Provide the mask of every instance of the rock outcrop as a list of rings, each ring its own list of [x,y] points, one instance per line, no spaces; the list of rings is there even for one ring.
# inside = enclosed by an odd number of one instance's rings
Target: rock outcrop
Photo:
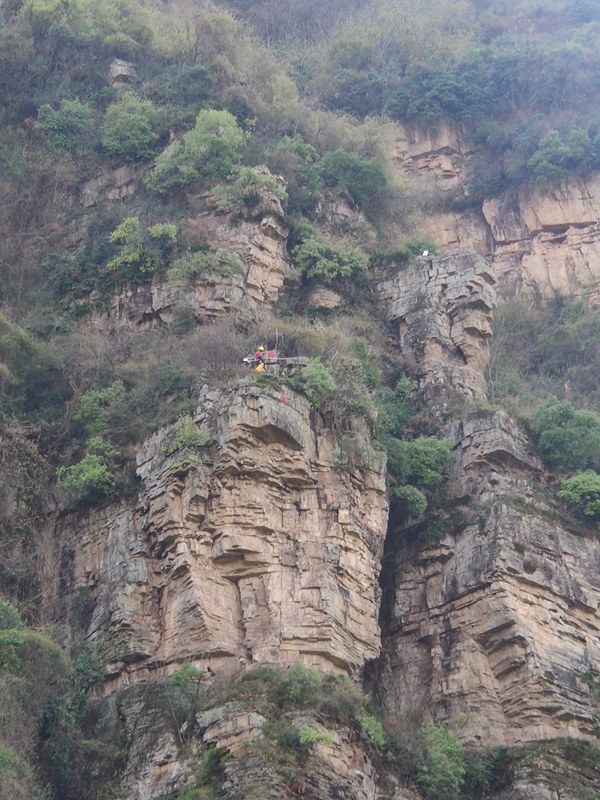
[[[160,679],[186,660],[222,671],[234,671],[251,662],[287,665],[298,661],[327,670],[356,673],[379,652],[378,608],[379,596],[378,577],[387,517],[383,461],[336,470],[340,455],[335,435],[311,409],[305,397],[287,391],[285,395],[249,386],[224,394],[204,394],[195,420],[212,438],[199,455],[179,451],[166,456],[169,431],[164,429],[147,441],[138,454],[138,475],[142,484],[138,501],[109,505],[83,516],[69,515],[59,524],[64,568],[61,589],[66,600],[84,589],[93,597],[93,612],[86,633],[91,640],[106,635],[115,643],[116,656],[109,669],[108,690],[153,676]],[[357,421],[352,432],[360,446],[370,446],[363,425]]]
[[[408,264],[379,275],[375,288],[382,305],[397,331],[402,353],[415,364],[423,396],[426,402],[434,401],[440,407],[457,399],[482,399],[485,395],[484,371],[487,364],[489,341],[491,334],[491,312],[495,305],[495,275],[485,260],[476,254],[455,251],[416,258]]]
[[[275,216],[267,214],[258,222],[240,222],[232,225],[229,216],[207,213],[186,221],[183,232],[210,243],[212,248],[225,250],[238,258],[240,266],[239,272],[224,273],[214,272],[169,283],[164,274],[155,276],[148,284],[128,287],[112,298],[108,313],[110,322],[120,325],[153,325],[171,322],[177,309],[188,308],[198,322],[207,323],[233,312],[240,321],[252,321],[269,309],[279,298],[285,279],[291,272],[291,263],[286,247],[288,232]]]
[[[571,177],[558,187],[524,186],[484,200],[479,206],[469,203],[468,195],[473,153],[466,143],[461,127],[440,125],[435,131],[425,132],[399,125],[396,152],[399,167],[416,181],[420,195],[431,198],[431,208],[423,221],[423,230],[442,248],[468,250],[487,256],[498,277],[498,289],[506,298],[534,292],[544,297],[552,297],[556,292],[571,296],[589,295],[596,301],[600,295],[600,173],[594,173],[586,177]]]
[[[163,269],[143,283],[132,282],[110,299],[105,316],[112,325],[141,327],[169,323],[178,309],[189,309],[197,321],[204,324],[232,312],[242,321],[252,321],[271,308],[279,298],[286,278],[291,274],[291,261],[287,249],[288,230],[282,222],[283,210],[280,200],[274,195],[264,196],[264,213],[256,220],[234,219],[232,213],[218,213],[212,192],[208,191],[200,199],[201,210],[181,222],[179,236],[185,242],[225,251],[238,258],[239,270],[205,272],[196,276],[172,282],[168,280]],[[152,166],[147,164],[138,166],[123,166],[114,170],[106,170],[85,183],[80,192],[80,205],[87,209],[101,203],[134,198],[141,180]],[[70,246],[76,248],[85,234],[85,224],[80,226]]]
[[[596,534],[578,535],[568,530],[553,504],[536,483],[541,468],[522,429],[505,413],[474,412],[453,429],[457,458],[444,513],[426,532],[424,526],[397,532],[388,572],[383,617],[384,653],[378,682],[388,709],[401,716],[419,711],[438,720],[451,721],[464,739],[474,744],[519,744],[558,737],[595,738],[599,721],[590,694],[589,678],[600,664],[600,589],[597,578],[600,568],[600,552]]]

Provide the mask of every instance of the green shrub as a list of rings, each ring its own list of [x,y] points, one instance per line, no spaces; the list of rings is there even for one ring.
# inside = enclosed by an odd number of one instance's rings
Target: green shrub
[[[25,639],[22,630],[9,629],[0,631],[0,670],[12,672],[18,672],[22,665],[21,651],[25,643]]]
[[[93,500],[102,498],[116,491],[116,482],[104,457],[87,453],[80,461],[73,465],[66,467],[58,467],[57,472],[57,482],[60,488],[72,492],[78,500],[85,499]]]
[[[165,193],[174,188],[187,186],[192,183],[227,178],[234,174],[241,160],[241,150],[246,138],[244,133],[231,113],[224,111],[208,110],[204,109],[198,114],[194,128],[185,135],[182,142],[175,141],[157,157],[154,170],[145,178],[145,183],[148,188],[159,193]]]
[[[318,358],[311,358],[306,366],[299,371],[298,373],[290,382],[293,386],[306,393],[311,404],[315,408],[320,408],[323,404],[332,399],[336,389],[335,379],[329,369]]]
[[[540,140],[538,148],[527,163],[528,167],[532,174],[535,183],[541,185],[557,184],[564,180],[567,174],[566,164],[570,154],[569,148],[562,143],[558,130],[552,129]]]
[[[277,699],[279,704],[284,707],[290,704],[305,707],[318,703],[321,696],[322,680],[322,675],[315,670],[309,669],[299,664],[295,664],[292,668],[286,671],[280,679],[277,689]]]
[[[118,272],[121,277],[132,279],[153,271],[170,258],[172,247],[176,243],[178,230],[176,225],[169,223],[159,223],[143,229],[138,217],[126,217],[109,236],[109,243],[120,245],[117,254],[107,264],[107,269]]]
[[[92,109],[86,104],[82,104],[79,100],[68,101],[62,100],[57,110],[46,104],[39,107],[37,114],[39,128],[44,134],[48,143],[52,148],[68,150],[73,148],[80,137],[85,134],[90,134],[93,129]]]
[[[354,278],[363,278],[367,276],[368,261],[365,255],[359,250],[344,242],[333,242],[326,239],[314,229],[307,226],[302,229],[300,235],[301,243],[291,249],[295,266],[303,278],[309,282],[322,282],[328,284],[333,284],[341,279]]]
[[[515,758],[506,747],[496,747],[480,750],[465,750],[465,771],[464,782],[461,793],[461,800],[480,800],[489,796],[490,791],[511,787],[513,783]]]
[[[426,495],[414,486],[406,485],[397,486],[392,489],[392,497],[406,512],[410,517],[417,517],[424,513],[428,506],[428,501]]]
[[[425,764],[419,768],[417,783],[419,788],[428,800],[457,800],[460,795],[465,773],[464,749],[462,744],[454,735],[442,728],[429,724],[424,730],[425,746]]]
[[[16,757],[12,750],[6,747],[2,744],[0,744],[0,780],[4,772],[12,766],[13,766],[16,760]]]
[[[305,724],[298,729],[299,744],[303,747],[307,747],[311,748],[319,743],[332,744],[332,739],[328,734],[322,733],[312,726]]]
[[[420,437],[411,441],[403,442],[404,455],[406,459],[404,477],[407,482],[425,491],[433,492],[441,486],[445,478],[445,473],[450,463],[452,451],[452,443],[448,440],[441,440],[434,437]]]
[[[367,211],[379,193],[383,193],[387,186],[387,179],[381,163],[374,159],[368,159],[340,149],[326,153],[322,159],[322,173],[326,184],[331,186],[338,185],[347,189],[355,203]]]
[[[125,387],[121,381],[115,381],[104,389],[90,389],[79,398],[73,417],[74,421],[81,422],[87,434],[93,436],[107,434],[111,426],[115,410],[122,407],[125,400]]]
[[[241,218],[250,217],[255,217],[273,210],[273,199],[280,201],[285,201],[287,197],[286,191],[273,176],[259,171],[251,167],[243,166],[237,172],[231,184],[216,187],[214,193],[219,210],[228,213],[232,213]]]
[[[129,90],[115,103],[109,106],[106,112],[101,131],[101,141],[105,150],[113,155],[121,156],[127,161],[133,162],[140,161],[150,158],[153,154],[153,146],[158,138],[159,116],[151,101],[142,99]]]
[[[234,254],[222,249],[214,250],[202,249],[187,251],[174,260],[167,272],[168,280],[172,282],[203,275],[244,276],[245,270],[239,258]]]
[[[356,720],[361,731],[372,744],[379,749],[383,749],[386,743],[384,729],[381,721],[371,714],[369,715],[357,715]]]
[[[6,600],[0,596],[0,630],[11,629],[18,629],[23,627],[23,622],[17,609]]]
[[[211,443],[212,439],[210,435],[207,431],[198,428],[192,417],[188,415],[182,415],[165,438],[162,446],[164,455],[169,456],[180,451],[190,451],[197,454],[201,448]]]
[[[37,347],[35,341],[29,332],[4,317],[0,314],[0,402],[2,397],[16,392],[22,387],[33,364],[34,359],[37,353]]]
[[[377,431],[379,440],[385,445],[387,436],[401,436],[403,431],[417,410],[418,384],[408,376],[404,375],[397,381],[394,388],[382,387],[377,390],[376,395],[378,413],[377,418]]]
[[[203,672],[199,670],[188,662],[184,662],[181,667],[168,677],[167,682],[170,686],[184,691],[188,691],[192,688],[196,688],[198,681],[202,679]]]
[[[585,517],[595,520],[600,518],[600,475],[591,469],[576,474],[562,483],[560,489],[557,493],[557,497],[575,507],[577,511]]]
[[[600,470],[600,419],[592,412],[575,410],[570,402],[551,397],[541,406],[536,411],[531,427],[536,438],[541,458],[549,468],[563,473],[588,469]]]
[[[38,631],[23,627],[18,629],[0,630],[0,668],[26,677],[31,681],[29,699],[36,706],[40,703],[44,695],[48,693],[50,684],[59,680],[68,671],[68,662],[62,649],[54,641],[44,634]]]
[[[269,160],[269,164],[276,173],[284,176],[287,182],[288,204],[288,212],[309,215],[313,213],[321,196],[323,186],[322,175],[322,166],[316,149],[304,140],[299,133],[292,138],[285,135],[278,143],[275,151]]]

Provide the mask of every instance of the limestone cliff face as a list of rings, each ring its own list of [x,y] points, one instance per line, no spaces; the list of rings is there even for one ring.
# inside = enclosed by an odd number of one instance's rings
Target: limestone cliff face
[[[498,278],[500,293],[509,297],[533,291],[548,298],[557,292],[577,296],[587,293],[596,298],[600,279],[600,175],[595,173],[587,177],[572,177],[557,187],[524,187],[484,201],[481,206],[457,211],[444,210],[444,196],[468,199],[468,185],[472,152],[466,143],[464,132],[460,127],[441,124],[432,133],[399,125],[396,151],[399,167],[415,179],[420,193],[435,199],[424,221],[424,228],[441,248],[471,250],[489,257]]]
[[[165,686],[149,684],[132,687],[103,699],[99,709],[105,733],[118,741],[122,755],[122,770],[119,781],[124,796],[129,800],[159,800],[166,797],[178,797],[190,782],[208,748],[224,754],[219,783],[223,795],[231,800],[245,800],[250,797],[260,797],[266,800],[292,800],[299,797],[315,800],[343,797],[349,800],[374,800],[386,796],[399,800],[421,800],[415,792],[401,788],[377,773],[370,748],[345,726],[321,722],[298,712],[288,715],[286,722],[292,730],[308,724],[323,740],[312,749],[301,769],[288,768],[287,772],[275,770],[270,751],[274,746],[266,737],[267,719],[241,701],[224,702],[198,713],[184,725],[185,749],[174,729],[173,713],[178,714],[170,704],[169,690]],[[215,687],[207,687],[209,697]],[[200,699],[206,700],[204,689]]]
[[[480,411],[472,413],[451,430],[456,450],[455,472],[449,487],[445,515],[430,540],[420,538],[418,528],[397,533],[387,571],[388,583],[383,615],[384,650],[379,684],[389,706],[401,715],[420,709],[428,716],[451,721],[466,740],[476,744],[517,744],[565,736],[591,738],[596,735],[598,720],[586,678],[597,669],[600,658],[600,549],[596,535],[578,536],[564,527],[557,510],[536,484],[541,468],[524,432],[506,414]]]
[[[212,438],[197,458],[181,452],[165,455],[166,428],[147,441],[138,453],[138,475],[141,482],[139,499],[108,506],[83,516],[69,515],[60,522],[59,539],[66,568],[61,589],[66,601],[85,586],[93,599],[93,612],[86,634],[92,639],[106,634],[115,644],[116,656],[109,668],[108,690],[153,676],[160,679],[186,660],[222,671],[234,671],[251,662],[286,665],[298,661],[327,670],[356,672],[379,652],[378,607],[379,598],[378,575],[388,513],[383,464],[336,471],[338,449],[334,432],[311,410],[305,397],[286,391],[286,396],[248,386],[235,391],[202,395],[196,421]],[[357,441],[366,443],[366,432],[358,421],[354,425]]]
[[[282,223],[283,209],[278,198],[274,194],[264,198],[264,212],[258,220],[249,221],[236,219],[229,213],[215,212],[215,200],[210,191],[198,199],[203,209],[182,221],[179,236],[187,242],[209,244],[213,250],[224,250],[239,259],[240,271],[232,274],[208,273],[173,282],[167,280],[163,270],[145,283],[129,285],[111,298],[106,314],[102,314],[102,323],[137,327],[171,323],[176,308],[188,308],[198,322],[206,323],[233,312],[238,320],[248,322],[256,319],[278,300],[286,277],[291,274],[291,262],[286,247],[288,231]],[[86,183],[81,189],[79,201],[84,210],[102,202],[111,204],[127,199],[133,202],[141,180],[149,167],[123,167],[113,170],[106,170]]]
[[[495,305],[495,275],[484,258],[473,253],[454,251],[414,259],[409,265],[385,271],[377,279],[376,290],[389,319],[393,322],[399,337],[399,345],[405,355],[415,364],[425,402],[435,399],[438,405],[461,399],[482,399],[485,395],[484,371],[488,361],[488,345],[491,334],[491,312]]]
[[[188,307],[196,320],[203,323],[210,322],[232,312],[238,320],[247,322],[255,319],[271,307],[279,298],[285,279],[291,272],[291,265],[286,246],[288,231],[274,215],[266,214],[257,222],[232,222],[229,215],[220,215],[207,213],[186,221],[184,229],[196,237],[210,242],[214,249],[223,249],[239,258],[240,272],[233,274],[208,273],[193,278],[170,282],[162,275],[157,275],[147,285],[128,287],[113,297],[108,312],[109,320],[114,323],[136,325],[170,323],[177,308]]]

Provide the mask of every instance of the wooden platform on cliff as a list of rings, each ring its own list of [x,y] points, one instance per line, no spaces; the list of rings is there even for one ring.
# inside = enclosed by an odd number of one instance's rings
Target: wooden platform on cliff
[[[278,373],[288,369],[307,366],[310,358],[301,356],[295,357],[283,357],[278,355],[276,350],[267,350],[262,361],[265,368],[265,372],[269,373]],[[248,356],[243,359],[243,363],[250,368],[256,369],[260,362],[253,356]]]

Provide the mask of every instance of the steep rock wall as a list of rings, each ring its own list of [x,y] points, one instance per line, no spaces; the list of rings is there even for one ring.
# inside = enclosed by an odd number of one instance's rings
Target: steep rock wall
[[[211,434],[214,443],[203,446],[200,460],[179,452],[166,457],[164,443],[169,431],[162,430],[144,444],[138,456],[139,498],[91,511],[86,515],[69,514],[58,522],[64,568],[61,589],[65,605],[84,588],[93,598],[93,612],[85,634],[91,639],[107,635],[117,653],[109,669],[108,689],[151,677],[162,678],[185,660],[230,672],[249,662],[286,664],[298,661],[325,669],[355,673],[380,650],[377,617],[379,597],[378,576],[388,514],[383,463],[337,471],[335,466],[339,451],[334,433],[311,409],[305,397],[289,392],[285,396],[249,386],[225,394],[203,394],[196,422]],[[368,443],[364,426],[357,421],[353,429],[358,442]]]
[[[523,186],[486,200],[481,204],[461,209],[455,207],[469,205],[468,191],[473,153],[465,139],[465,132],[461,126],[440,124],[431,132],[414,126],[398,126],[396,153],[399,168],[415,180],[419,195],[430,198],[430,207],[423,222],[424,231],[442,248],[469,250],[488,256],[497,275],[501,294],[509,297],[533,291],[550,298],[556,292],[578,296],[585,293],[598,300],[600,276],[600,174],[594,173],[586,177],[571,177],[558,187]]]
[[[189,308],[198,322],[205,323],[233,312],[239,320],[253,321],[278,300],[286,277],[292,272],[287,246],[288,229],[282,224],[283,208],[275,194],[264,197],[264,210],[259,219],[251,221],[234,219],[234,215],[215,211],[216,202],[212,192],[208,191],[195,201],[202,208],[181,222],[179,236],[183,241],[208,244],[214,250],[224,250],[239,258],[240,272],[233,274],[211,272],[173,282],[167,280],[163,270],[144,283],[129,285],[112,297],[102,323],[139,326],[169,323],[176,308]],[[106,170],[85,183],[80,191],[79,204],[85,210],[100,204],[112,205],[125,199],[134,205],[140,182],[149,166],[131,167],[124,166],[114,170]],[[70,248],[75,250],[85,235],[86,211],[82,215],[77,233],[73,233]]]
[[[432,539],[419,527],[395,532],[387,570],[386,597],[383,610],[383,655],[380,665],[379,685],[387,706],[401,716],[420,710],[426,716],[451,722],[465,740],[475,744],[515,744],[566,736],[595,738],[598,722],[587,679],[600,664],[600,547],[596,534],[576,535],[567,529],[552,503],[535,485],[541,469],[524,432],[505,413],[473,412],[452,430],[456,451],[456,465],[445,504],[446,512]]]
[[[271,307],[278,300],[286,278],[291,274],[291,263],[286,247],[288,231],[275,215],[267,213],[257,222],[232,221],[230,215],[207,212],[186,221],[182,227],[184,234],[210,243],[212,248],[225,250],[239,258],[240,272],[235,274],[207,273],[187,279],[169,282],[163,274],[156,276],[146,285],[128,287],[113,297],[108,310],[109,321],[118,324],[150,325],[170,322],[177,308],[188,307],[197,321],[205,323],[234,312],[236,319],[247,322],[254,320]]]
[[[482,399],[485,394],[484,370],[487,365],[491,327],[491,313],[496,301],[494,288],[495,276],[485,259],[473,253],[452,251],[414,259],[410,264],[382,272],[376,280],[375,289],[385,311],[398,333],[400,347],[404,355],[414,362],[425,402],[435,399],[437,405],[466,399]]]

